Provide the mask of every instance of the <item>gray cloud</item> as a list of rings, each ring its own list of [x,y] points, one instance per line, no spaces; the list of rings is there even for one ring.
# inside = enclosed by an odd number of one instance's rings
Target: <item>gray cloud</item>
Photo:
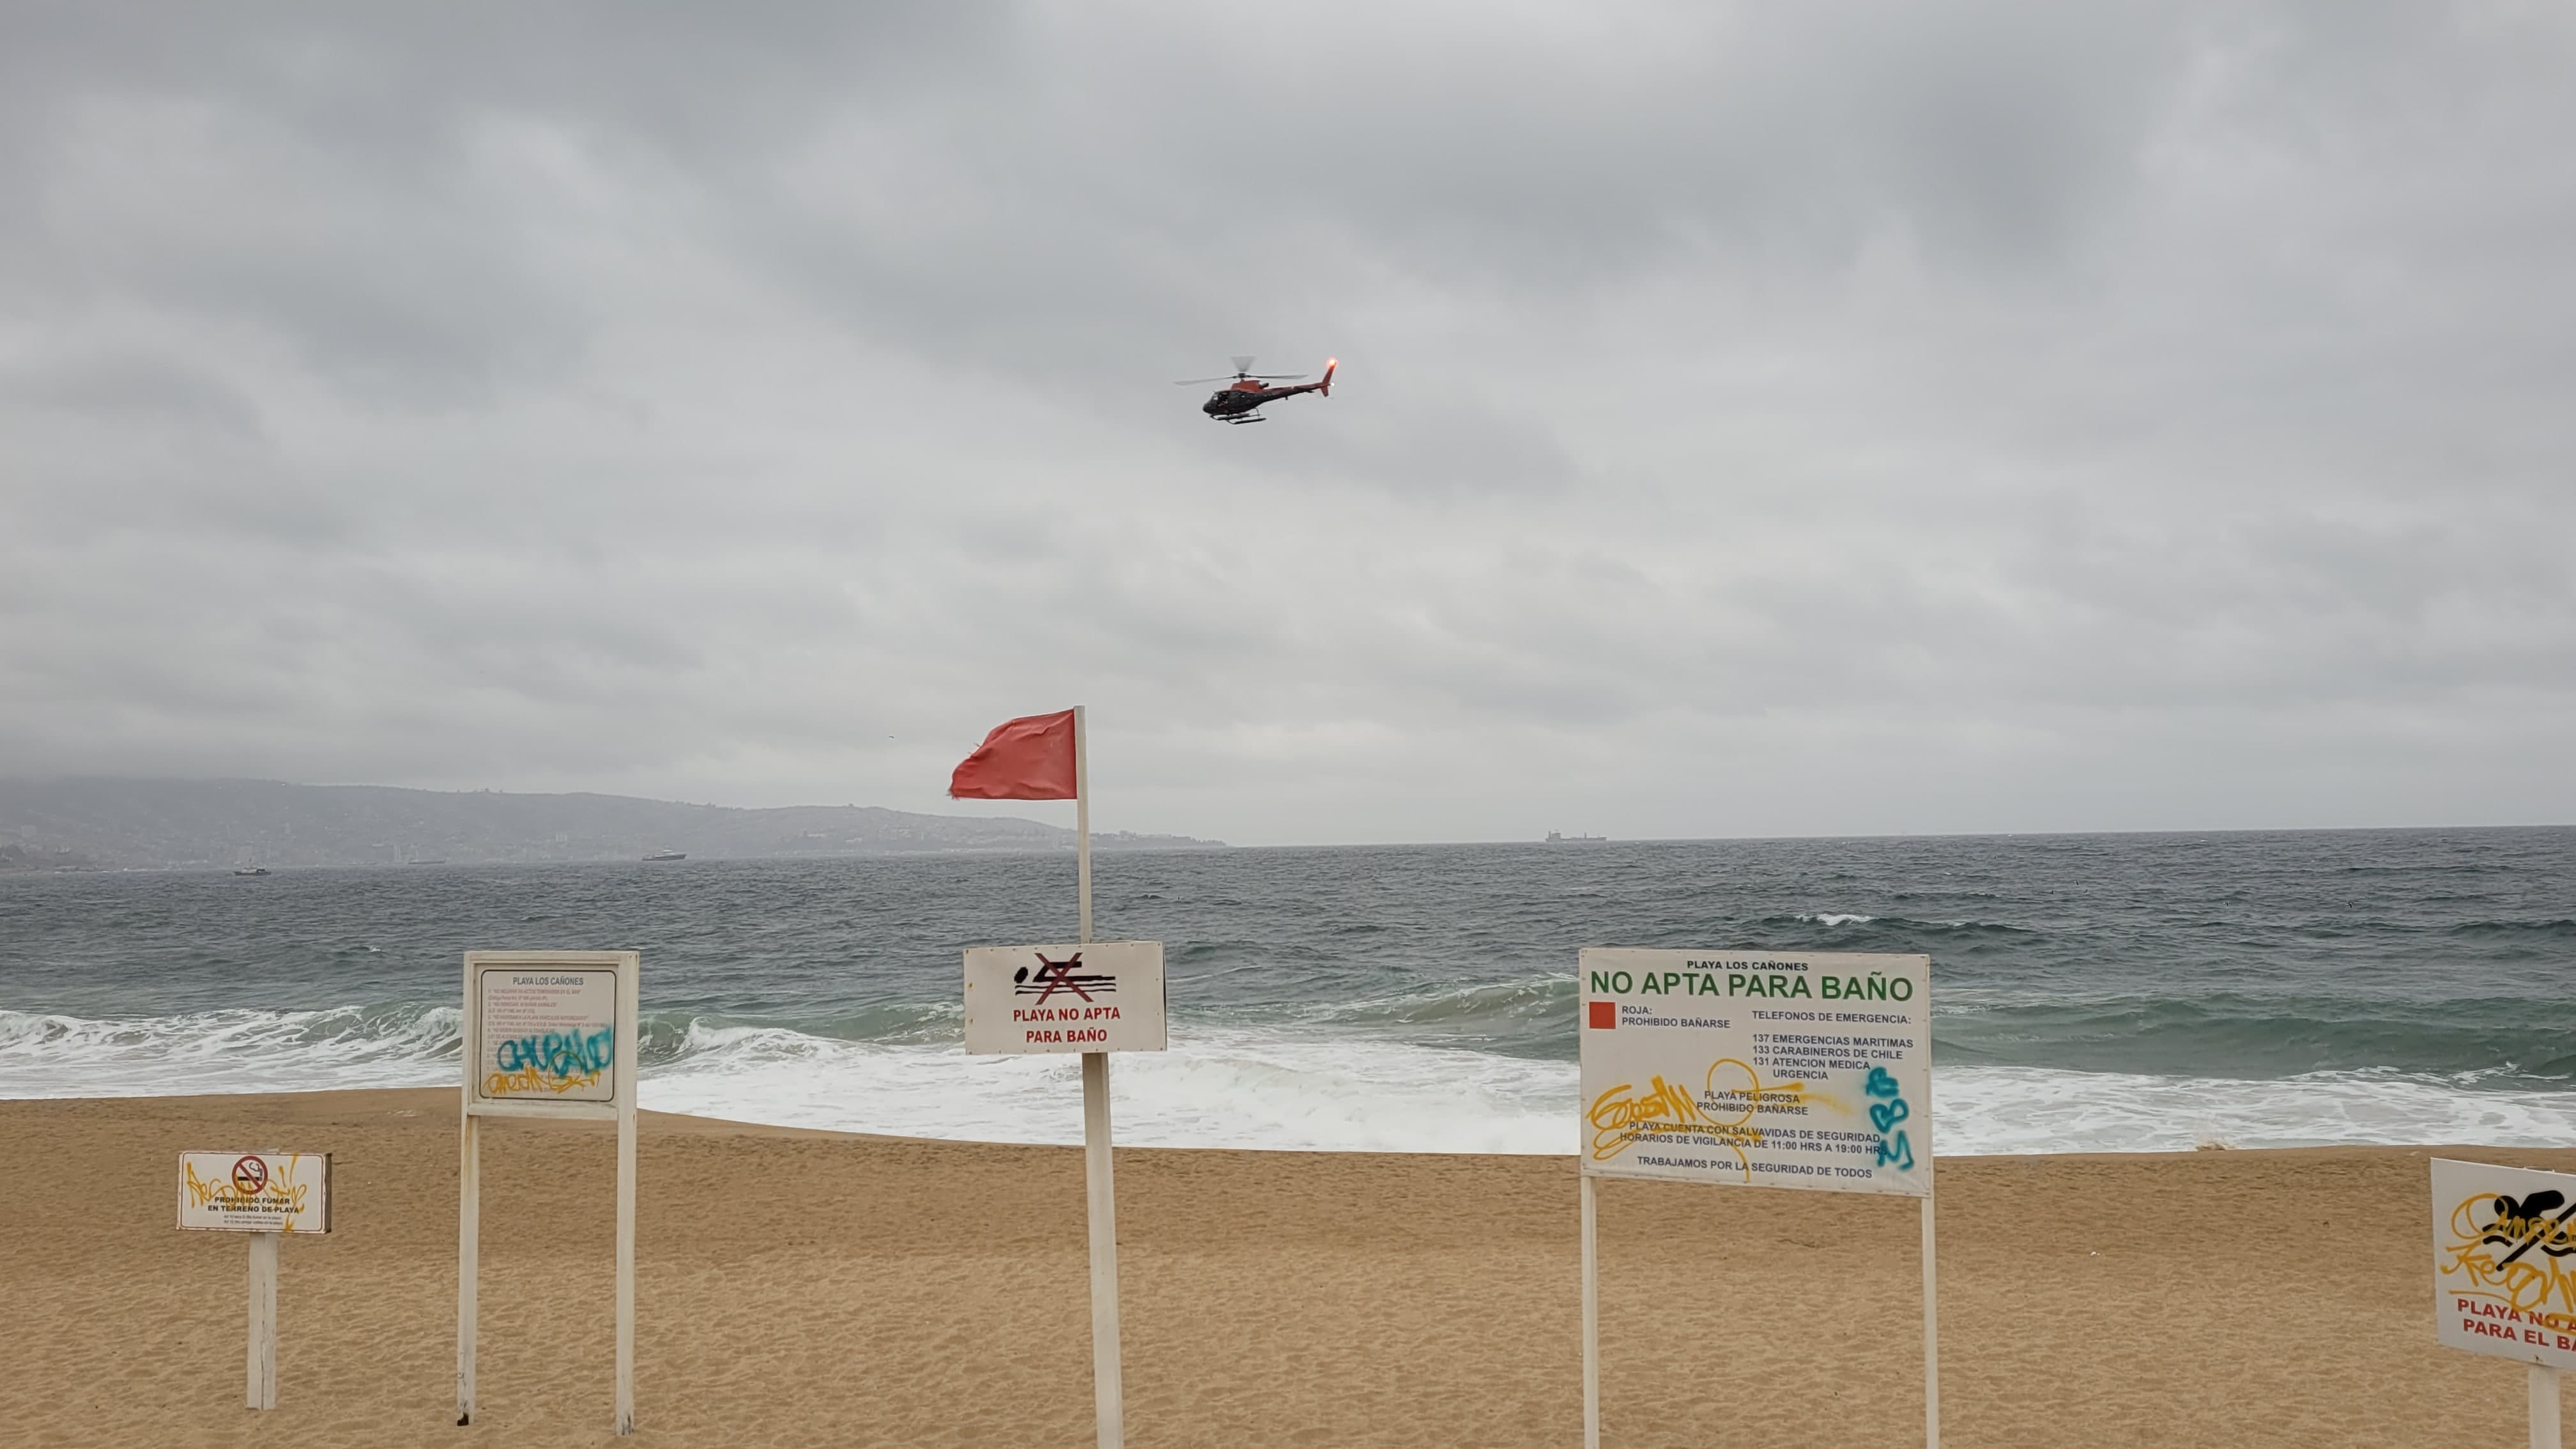
[[[1259,11],[1073,6],[19,9],[0,59],[0,768],[628,790],[753,804],[817,798],[931,806],[950,763],[996,717],[1086,699],[1096,710],[1104,824],[1251,840],[2496,821],[2576,816],[2576,575],[2567,396],[2576,377],[2576,26],[2541,6],[1792,6],[1336,7]],[[1215,428],[1169,383],[1243,350],[1284,372],[1344,361],[1334,397],[1290,399],[1261,428]]]

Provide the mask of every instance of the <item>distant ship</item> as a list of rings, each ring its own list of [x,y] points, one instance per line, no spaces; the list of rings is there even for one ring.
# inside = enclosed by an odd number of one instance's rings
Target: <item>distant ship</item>
[[[1595,835],[1563,835],[1557,832],[1552,831],[1546,836],[1545,843],[1554,844],[1595,844],[1608,843],[1608,837]]]
[[[263,877],[268,876],[272,873],[269,869],[262,867],[246,867],[233,870],[233,875],[248,877]]]
[[[440,865],[447,863],[444,858],[423,858],[408,860],[407,864],[417,866]]]
[[[646,855],[641,858],[647,862],[660,862],[685,860],[687,856],[686,852],[666,851]]]

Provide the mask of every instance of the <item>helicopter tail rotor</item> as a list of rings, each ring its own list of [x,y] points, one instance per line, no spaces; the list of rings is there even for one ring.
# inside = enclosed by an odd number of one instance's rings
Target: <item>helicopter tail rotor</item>
[[[1335,371],[1338,365],[1337,359],[1328,359],[1327,365],[1318,385],[1318,390],[1321,396],[1329,397],[1331,386]]]

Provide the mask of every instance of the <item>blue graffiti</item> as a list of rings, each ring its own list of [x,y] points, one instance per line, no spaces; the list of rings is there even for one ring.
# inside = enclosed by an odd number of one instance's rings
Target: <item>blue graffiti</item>
[[[614,1061],[614,1028],[605,1028],[593,1033],[544,1033],[503,1040],[496,1048],[496,1066],[505,1073],[530,1068],[552,1078],[566,1078],[590,1075],[607,1070]]]
[[[1894,1165],[1901,1171],[1911,1171],[1915,1164],[1907,1134],[1899,1130],[1890,1135],[1891,1129],[1910,1118],[1910,1107],[1900,1095],[1900,1085],[1884,1066],[1872,1066],[1864,1090],[1870,1097],[1887,1099],[1871,1106],[1869,1115],[1874,1127],[1882,1134],[1876,1157],[1878,1165]]]

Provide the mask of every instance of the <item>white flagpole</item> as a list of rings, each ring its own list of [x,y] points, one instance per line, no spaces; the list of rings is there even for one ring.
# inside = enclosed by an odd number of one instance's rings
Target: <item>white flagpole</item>
[[[1121,1368],[1108,1052],[1087,1052],[1082,1055],[1088,1222],[1098,1449],[1123,1449],[1123,1389]],[[1083,706],[1074,709],[1080,942],[1086,945],[1092,941],[1091,874],[1088,817],[1087,719]]]
[[[1123,1449],[1123,1405],[1111,1147],[1107,1052],[1086,1052],[1082,1057],[1084,1103],[1097,1438],[1100,1449]]]
[[[1078,852],[1079,942],[1088,945],[1092,939],[1091,856],[1088,821],[1087,721],[1084,707],[1077,705],[1074,710],[1075,758]]]

